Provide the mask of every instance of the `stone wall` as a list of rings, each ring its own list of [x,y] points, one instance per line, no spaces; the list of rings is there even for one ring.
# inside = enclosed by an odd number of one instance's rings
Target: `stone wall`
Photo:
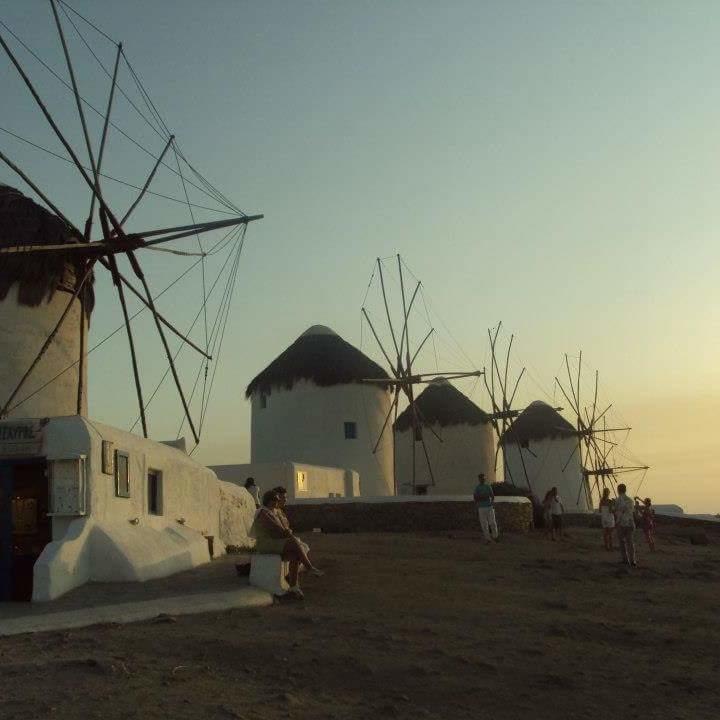
[[[308,532],[317,527],[328,533],[357,532],[410,532],[460,530],[477,530],[479,525],[474,502],[464,500],[456,502],[451,501],[418,503],[412,502],[334,503],[289,505],[286,510],[293,529],[298,532]],[[525,532],[530,529],[532,522],[532,505],[528,503],[496,503],[496,514],[500,531]]]
[[[310,532],[316,527],[327,533],[368,532],[409,532],[467,530],[478,530],[479,526],[474,502],[467,500],[431,502],[384,502],[306,503],[287,506],[286,511],[293,529],[298,532]],[[501,532],[527,532],[532,526],[532,505],[528,503],[507,503],[500,501],[495,506],[498,523]],[[658,516],[655,521],[659,527],[669,527],[678,531],[694,529],[720,533],[720,524],[689,518],[665,516]],[[567,513],[563,519],[565,527],[600,528],[600,516],[596,513]]]

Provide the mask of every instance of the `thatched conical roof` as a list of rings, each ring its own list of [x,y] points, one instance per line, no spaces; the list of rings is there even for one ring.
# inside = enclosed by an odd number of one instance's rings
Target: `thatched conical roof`
[[[291,389],[300,379],[310,381],[321,387],[359,383],[364,379],[386,379],[388,375],[383,368],[325,326],[316,325],[311,327],[251,381],[246,390],[246,398],[256,393],[270,394],[273,388]],[[388,387],[377,383],[374,387]]]
[[[500,443],[518,443],[523,446],[530,440],[536,441],[548,438],[565,438],[578,435],[576,429],[552,407],[543,401],[534,401],[520,414],[510,428],[500,439]]]
[[[443,427],[466,424],[474,426],[490,422],[487,414],[448,381],[442,378],[436,378],[420,394],[415,400],[415,405],[418,411],[422,423],[426,425],[439,425]],[[412,410],[409,405],[398,417],[395,423],[395,430],[401,432],[412,427]]]
[[[83,272],[84,260],[76,253],[65,254],[58,252],[36,253],[0,255],[0,301],[4,300],[13,285],[18,282],[18,303],[33,307],[50,300],[59,287],[66,286],[72,291],[75,278]],[[64,221],[12,187],[0,184],[0,246],[21,246],[59,244],[76,241]],[[86,280],[86,310],[89,317],[94,304],[93,277]]]

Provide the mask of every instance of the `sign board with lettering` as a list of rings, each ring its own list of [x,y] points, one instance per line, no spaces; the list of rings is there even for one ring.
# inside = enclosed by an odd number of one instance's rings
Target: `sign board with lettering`
[[[47,421],[27,420],[23,421],[0,422],[0,457],[41,455],[42,450],[44,431]]]

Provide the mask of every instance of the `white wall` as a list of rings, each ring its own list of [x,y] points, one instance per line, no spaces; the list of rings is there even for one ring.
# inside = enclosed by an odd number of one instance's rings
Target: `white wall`
[[[340,468],[325,467],[293,462],[281,462],[277,463],[257,463],[215,466],[210,466],[220,479],[242,486],[248,477],[253,477],[258,487],[261,501],[263,492],[278,486],[284,486],[288,492],[288,501],[292,502],[296,499],[327,498],[331,496],[350,497],[359,495],[359,476],[357,472]],[[298,486],[298,471],[306,474],[306,490],[300,490]]]
[[[495,454],[494,434],[490,422],[474,426],[465,424],[442,427],[436,424],[432,428],[442,439],[442,443],[427,427],[422,431],[430,459],[436,486],[429,486],[426,492],[430,495],[465,495],[472,492],[478,481],[478,474],[482,472],[490,483],[495,482],[494,458]],[[416,469],[416,485],[430,484],[431,480],[427,462],[421,442],[415,442],[412,427],[396,434],[395,456],[398,494],[412,494],[412,458],[414,445]]]
[[[253,546],[248,534],[255,510],[254,501],[246,489],[220,481],[212,471],[200,465],[181,451],[78,416],[51,418],[45,429],[41,454],[49,461],[86,455],[86,516],[53,517],[52,540],[36,563],[34,574],[34,600],[51,599],[88,580],[109,581],[145,580],[178,572],[210,560],[206,536],[213,536],[214,554],[222,554],[226,544]],[[102,472],[102,440],[113,442],[114,450],[125,451],[129,457],[130,498],[118,497],[115,491],[115,477]],[[151,468],[162,473],[161,514],[150,515],[147,476]]]
[[[251,463],[270,463],[290,461],[337,468],[349,468],[359,473],[361,495],[393,495],[393,448],[391,427],[386,429],[376,455],[372,451],[391,405],[390,393],[376,387],[356,384],[319,387],[312,382],[300,381],[291,390],[275,389],[266,398],[266,407],[262,409],[260,395],[252,396]],[[345,439],[344,426],[345,421],[356,422],[357,439]]]
[[[44,303],[37,307],[28,307],[17,303],[17,283],[10,290],[4,301],[0,302],[0,346],[2,353],[0,364],[0,410],[2,408],[50,335],[71,297],[68,292],[56,291],[50,303]],[[76,300],[57,335],[19,392],[13,404],[23,399],[80,358],[80,303]],[[37,418],[75,414],[77,407],[78,365],[63,374],[36,395],[8,414],[8,417],[25,418]],[[87,415],[87,394],[85,394],[82,414]]]
[[[569,438],[548,438],[538,441],[530,440],[528,448],[522,448],[515,444],[509,444],[504,447],[505,480],[521,487],[525,486],[526,480],[522,464],[524,462],[532,491],[541,501],[552,486],[557,487],[566,512],[586,512],[592,509],[587,497],[586,487],[582,475],[577,438]]]

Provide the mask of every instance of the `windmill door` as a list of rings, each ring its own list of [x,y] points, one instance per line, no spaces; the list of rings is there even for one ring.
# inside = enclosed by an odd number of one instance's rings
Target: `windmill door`
[[[0,460],[0,600],[30,601],[32,597],[34,564],[41,552],[51,539],[51,523],[48,513],[49,492],[44,460]]]

